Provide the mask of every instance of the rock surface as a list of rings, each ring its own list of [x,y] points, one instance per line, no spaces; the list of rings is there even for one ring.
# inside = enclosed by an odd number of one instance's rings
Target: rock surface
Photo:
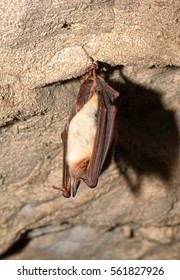
[[[1,26],[0,67],[0,181],[0,252],[3,259],[180,259],[180,189],[179,146],[180,112],[179,88],[180,82],[178,34],[178,15],[179,1],[67,1],[56,1],[44,4],[40,1],[16,0],[6,7],[6,1],[2,1],[3,24]],[[99,60],[99,73],[110,85],[121,93],[118,104],[117,132],[113,160],[106,163],[106,168],[100,178],[97,188],[90,189],[82,183],[76,198],[64,199],[58,191],[52,189],[52,185],[61,186],[62,152],[61,133],[66,122],[72,105],[80,86],[80,78],[69,79],[84,74],[92,64],[92,59]]]
[[[12,2],[7,5],[7,1],[1,0],[1,22],[0,71],[0,75],[3,75],[3,84],[18,83],[29,88],[38,87],[56,81],[68,79],[83,74],[91,64],[91,58],[111,64],[133,65],[138,64],[149,66],[156,64],[167,65],[171,64],[175,65],[179,65],[179,57],[180,53],[178,37],[179,33],[179,1],[169,0],[162,1],[158,0],[133,1],[125,0],[120,1],[116,0],[111,1],[107,0],[82,0],[74,1],[58,0],[42,2],[41,0],[25,1],[17,0]]]

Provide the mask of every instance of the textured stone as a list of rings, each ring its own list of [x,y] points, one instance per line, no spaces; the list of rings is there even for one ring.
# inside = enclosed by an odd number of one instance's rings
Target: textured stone
[[[179,259],[180,223],[179,131],[180,125],[180,106],[179,97],[180,73],[179,68],[170,64],[179,65],[179,51],[177,42],[179,1],[56,1],[44,3],[40,1],[23,1],[15,0],[8,5],[2,0],[2,13],[0,57],[0,163],[0,248],[1,258],[12,259],[99,259]],[[75,198],[65,199],[52,186],[61,186],[62,160],[61,133],[80,85],[80,79],[69,79],[84,74],[92,65],[92,59],[99,60],[99,73],[110,85],[121,93],[118,104],[117,131],[113,160],[106,163],[106,168],[100,177],[98,187],[92,190],[82,183]]]
[[[0,77],[3,77],[2,83],[6,85],[17,81],[29,88],[33,88],[56,81],[63,80],[81,75],[86,71],[87,67],[91,66],[91,58],[97,60],[113,64],[133,65],[138,64],[151,66],[155,64],[166,65],[179,65],[179,57],[180,53],[179,48],[178,34],[179,30],[179,10],[180,6],[179,1],[170,0],[162,1],[149,0],[143,1],[131,1],[127,0],[119,1],[108,1],[104,0],[98,1],[85,0],[80,0],[44,2],[37,0],[32,1],[26,0],[17,0],[7,4],[6,0],[2,0],[0,13],[1,19],[1,30],[0,34],[1,38],[0,55]]]

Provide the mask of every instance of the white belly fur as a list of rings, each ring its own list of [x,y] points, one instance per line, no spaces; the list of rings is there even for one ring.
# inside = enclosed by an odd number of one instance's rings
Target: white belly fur
[[[76,164],[82,160],[87,157],[90,157],[92,153],[95,136],[96,130],[96,114],[98,110],[98,98],[96,94],[92,96],[92,97],[82,108],[75,116],[71,121],[69,127],[68,140],[67,153],[67,157],[68,163],[71,169],[75,164]]]

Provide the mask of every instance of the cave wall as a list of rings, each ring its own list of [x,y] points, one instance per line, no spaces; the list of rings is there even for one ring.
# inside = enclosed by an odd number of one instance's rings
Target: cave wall
[[[180,84],[178,26],[180,1],[102,1],[58,1],[48,2],[15,0],[8,5],[2,0],[2,8],[0,12],[2,17],[0,55],[0,192],[0,251],[2,258],[13,259],[93,259],[97,258],[102,259],[179,259],[180,222],[179,165],[179,139],[180,117],[179,88]],[[92,61],[99,61],[99,75],[119,92],[116,140],[113,157],[100,177],[98,187],[92,190],[82,183],[75,198],[65,199],[52,186],[61,186],[62,160],[62,151],[61,134],[81,83],[81,76],[92,67]]]

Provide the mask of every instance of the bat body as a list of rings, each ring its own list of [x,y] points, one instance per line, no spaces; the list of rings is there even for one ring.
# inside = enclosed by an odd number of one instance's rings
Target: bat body
[[[68,135],[67,154],[67,161],[71,171],[73,177],[77,177],[76,172],[78,173],[78,169],[79,165],[82,161],[89,161],[92,154],[96,131],[97,125],[96,121],[98,120],[96,116],[98,111],[98,98],[96,94],[91,97],[91,98],[74,117],[71,121],[69,125]]]
[[[82,84],[79,92],[77,96],[76,103],[72,110],[68,121],[62,134],[63,146],[63,175],[62,192],[65,197],[75,196],[81,180],[83,180],[89,187],[93,188],[97,185],[100,174],[108,152],[112,144],[114,137],[115,125],[115,121],[117,110],[117,106],[115,105],[115,101],[118,97],[119,93],[113,89],[104,81],[97,77],[96,72],[96,65],[91,74]]]

